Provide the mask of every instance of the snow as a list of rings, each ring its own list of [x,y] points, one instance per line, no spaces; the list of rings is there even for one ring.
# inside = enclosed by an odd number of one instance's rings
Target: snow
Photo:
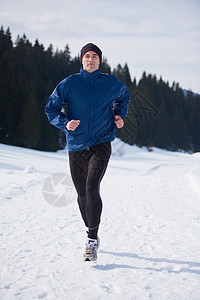
[[[129,299],[144,300],[148,299],[163,300],[169,299],[192,300],[200,300],[200,242],[199,238],[200,224],[200,153],[191,154],[176,152],[169,152],[158,149],[149,152],[144,148],[126,145],[118,140],[112,144],[113,153],[106,173],[101,184],[101,192],[103,200],[102,220],[99,232],[101,243],[96,262],[83,262],[82,258],[86,235],[75,198],[67,203],[63,202],[61,206],[52,205],[44,197],[47,181],[58,173],[63,174],[65,183],[72,189],[69,174],[68,155],[66,150],[55,153],[44,152],[0,144],[0,194],[0,216],[1,220],[0,237],[0,300],[11,300],[44,299],[48,300],[83,299],[91,300],[102,299]]]

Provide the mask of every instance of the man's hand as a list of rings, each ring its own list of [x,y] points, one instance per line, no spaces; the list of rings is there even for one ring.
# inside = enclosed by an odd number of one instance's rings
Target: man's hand
[[[117,127],[118,128],[122,128],[124,126],[124,122],[122,118],[120,117],[122,116],[116,115],[115,118],[115,123]]]
[[[73,131],[77,128],[80,123],[80,120],[72,120],[68,122],[67,122],[65,126],[67,130],[72,130]]]

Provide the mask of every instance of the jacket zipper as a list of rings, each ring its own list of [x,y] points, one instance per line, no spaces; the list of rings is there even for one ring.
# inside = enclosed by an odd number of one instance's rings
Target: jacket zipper
[[[87,147],[87,150],[90,150],[89,141],[88,141],[90,130],[91,116],[92,98],[93,91],[92,82],[92,75],[90,75],[90,83],[89,81],[90,87],[90,91],[91,89],[90,96],[90,106],[89,115],[88,130]]]

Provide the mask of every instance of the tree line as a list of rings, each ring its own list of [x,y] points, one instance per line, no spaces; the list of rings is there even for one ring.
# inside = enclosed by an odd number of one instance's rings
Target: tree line
[[[65,146],[65,133],[50,125],[44,112],[45,106],[48,98],[57,84],[63,79],[72,74],[80,71],[81,65],[79,56],[72,57],[70,51],[68,43],[64,50],[54,49],[51,44],[46,50],[43,45],[37,40],[32,44],[25,35],[17,37],[15,42],[12,41],[11,33],[9,29],[5,30],[1,26],[0,33],[0,102],[1,106],[0,113],[0,142],[7,144],[48,151],[54,151],[61,149]],[[117,131],[117,136],[123,141],[131,145],[135,144],[139,146],[156,147],[174,151],[181,150],[192,152],[200,151],[200,96],[188,91],[187,92],[180,88],[178,83],[173,82],[172,86],[162,80],[162,78],[157,79],[155,75],[143,73],[142,77],[137,83],[135,77],[132,81],[127,63],[123,66],[120,64],[112,70],[108,63],[106,58],[104,58],[101,67],[101,71],[106,73],[115,75],[118,79],[126,83],[129,89],[131,97],[131,101],[128,115],[125,121],[125,125],[123,129]]]

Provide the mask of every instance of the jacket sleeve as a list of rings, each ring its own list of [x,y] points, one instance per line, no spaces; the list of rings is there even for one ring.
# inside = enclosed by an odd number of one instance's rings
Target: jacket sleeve
[[[62,113],[62,108],[64,107],[67,102],[66,91],[66,85],[64,81],[59,84],[58,85],[50,96],[48,100],[45,108],[45,112],[47,116],[50,123],[58,128],[62,130],[66,130],[65,126],[68,121],[69,121],[63,111]]]
[[[123,119],[127,116],[128,112],[128,106],[130,102],[130,95],[127,87],[125,83],[119,82],[121,83],[121,87],[117,96],[114,102],[113,107],[114,115],[120,115],[122,118]]]

